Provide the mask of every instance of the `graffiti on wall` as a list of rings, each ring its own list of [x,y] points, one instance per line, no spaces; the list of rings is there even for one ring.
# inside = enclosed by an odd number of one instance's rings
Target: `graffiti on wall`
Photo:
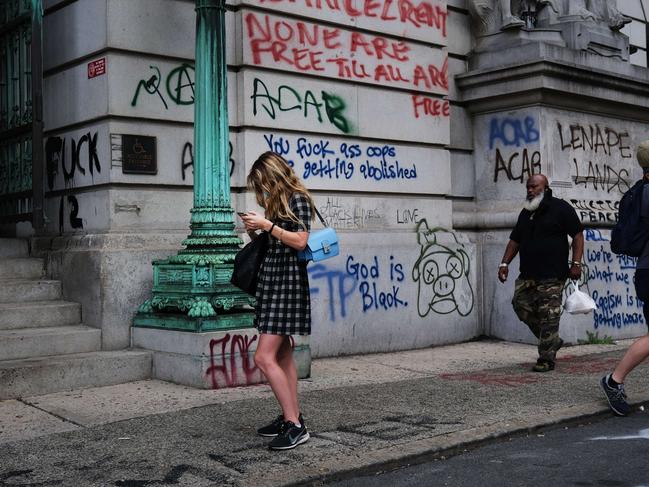
[[[258,339],[257,335],[251,336],[226,333],[222,338],[210,340],[210,365],[206,371],[206,376],[210,379],[213,390],[219,388],[219,384],[223,384],[227,387],[251,384],[261,382],[262,374],[254,362],[251,351],[251,346]]]
[[[321,263],[310,265],[308,269],[311,286],[310,291],[312,296],[322,296],[329,304],[329,321],[336,321],[338,317],[345,318],[352,306],[358,306],[363,313],[393,311],[400,310],[407,307],[408,303],[402,296],[402,286],[405,280],[404,265],[393,255],[380,255],[374,254],[366,258],[350,255],[346,256],[344,269],[333,268]]]
[[[356,19],[366,18],[374,22],[381,22],[382,26],[394,24],[397,31],[403,33],[404,29],[409,28],[438,31],[443,37],[447,36],[446,28],[447,12],[443,6],[426,0],[387,0],[367,1],[357,4],[349,1],[329,0],[325,1],[319,0],[299,0],[297,8],[303,7],[311,11],[313,16],[321,17],[323,12],[338,14],[346,21],[350,18]],[[291,11],[295,10],[296,0],[259,0],[260,4],[274,6],[284,4]]]
[[[244,55],[249,57],[252,64],[348,80],[379,84],[383,86],[394,86],[444,94],[448,92],[448,60],[443,51],[427,48],[401,40],[283,17],[246,11],[243,15],[244,37],[246,41]]]
[[[367,208],[359,204],[349,204],[341,198],[332,196],[326,198],[326,202],[318,207],[320,213],[328,226],[339,229],[355,229],[357,230],[375,227],[380,227],[383,222],[383,217],[377,208]]]
[[[539,150],[530,148],[528,144],[537,144],[540,137],[537,120],[531,116],[521,116],[517,117],[493,117],[489,122],[489,151],[493,153],[495,161],[493,183],[501,181],[517,181],[524,184],[529,177],[542,172],[541,154]]]
[[[141,96],[149,95],[160,100],[165,109],[169,108],[169,102],[179,105],[192,105],[194,101],[195,74],[193,65],[184,63],[171,69],[164,77],[164,83],[163,87],[160,86],[163,81],[163,77],[159,67],[155,65],[148,66],[152,73],[148,77],[141,79],[138,83],[131,101],[131,106],[136,107]]]
[[[576,123],[565,125],[557,121],[558,138],[562,152],[569,155],[572,175],[576,186],[580,186],[586,189],[602,190],[608,193],[624,193],[629,189],[630,175],[629,169],[623,166],[625,160],[633,157],[630,138],[628,131],[622,131],[598,124],[584,124]]]
[[[430,117],[435,118],[444,117],[448,118],[450,115],[450,102],[448,101],[417,94],[413,94],[411,97],[414,115],[416,119]]]
[[[301,178],[308,182],[310,179],[349,180],[359,177],[362,181],[375,182],[386,180],[409,180],[418,178],[418,170],[415,163],[404,162],[399,156],[397,147],[389,144],[374,145],[352,141],[334,142],[325,137],[300,137],[276,136],[272,134],[265,134],[264,138],[268,148],[285,157]]]
[[[339,318],[345,318],[348,313],[350,305],[349,301],[357,286],[356,280],[345,272],[339,269],[329,267],[323,263],[309,265],[308,269],[310,286],[310,292],[313,297],[321,297],[329,303],[329,321],[335,321]]]
[[[379,311],[397,310],[408,306],[408,302],[400,298],[401,284],[405,278],[403,266],[392,254],[385,263],[384,259],[379,260],[379,256],[374,255],[369,259],[362,260],[350,254],[346,260],[345,268],[347,275],[352,277],[356,282],[363,313],[370,311]]]
[[[180,168],[181,166],[181,176],[183,181],[187,180],[186,179],[186,172],[190,167],[193,172],[194,160],[194,155],[193,146],[192,142],[187,141],[184,145],[182,151]],[[232,142],[229,142],[229,173],[231,177],[234,172],[235,162],[233,155],[233,147]]]
[[[420,254],[414,265],[412,272],[412,278],[418,284],[417,293],[417,305],[419,316],[424,317],[431,312],[438,314],[448,314],[456,312],[461,316],[467,316],[473,310],[474,302],[474,295],[470,280],[470,258],[463,244],[458,241],[455,234],[439,227],[429,228],[427,221],[423,218],[417,225],[416,230],[418,242],[420,246]]]
[[[79,178],[88,174],[93,181],[95,174],[100,174],[102,168],[97,149],[98,139],[98,132],[88,132],[78,137],[52,136],[47,138],[45,142],[45,167],[47,175],[47,184],[50,191],[55,190],[57,177],[62,174],[65,188],[74,187]],[[83,229],[83,221],[79,216],[80,206],[77,197],[73,195],[61,196],[59,201],[58,218],[59,234],[64,232],[66,219],[72,229]]]
[[[324,299],[329,304],[329,320],[334,321],[347,316],[350,309],[358,308],[364,313],[395,311],[402,311],[410,305],[405,296],[411,283],[408,279],[403,262],[393,252],[383,253],[369,253],[361,257],[351,254],[347,255],[343,269],[322,262],[308,267],[312,296]],[[424,318],[432,312],[436,314],[446,314],[457,313],[461,316],[468,316],[474,308],[474,294],[470,280],[471,266],[470,258],[464,244],[460,243],[453,233],[441,228],[429,228],[426,219],[420,219],[416,228],[419,246],[418,257],[412,269],[412,281],[416,286],[417,308],[418,316]]]
[[[600,200],[578,199],[569,199],[570,204],[574,208],[582,222],[599,223],[607,222],[610,223],[614,223],[618,221],[619,200]]]
[[[77,170],[81,175],[85,175],[87,170],[92,178],[95,173],[101,173],[101,165],[97,151],[98,132],[93,133],[89,132],[77,138],[53,136],[46,139],[45,146],[45,160],[48,186],[49,190],[53,189],[57,175],[62,171],[65,185],[68,186],[72,184]]]
[[[587,266],[587,281],[590,293],[598,306],[593,315],[593,325],[595,329],[604,328],[621,328],[634,325],[644,325],[642,310],[643,303],[635,295],[633,279],[637,258],[613,254],[610,248],[609,239],[598,229],[585,229],[585,236],[586,242],[584,260]]]
[[[66,203],[67,204],[68,212],[68,220],[72,229],[83,229],[83,223],[82,219],[78,217],[79,211],[79,203],[75,195],[68,195],[66,199],[64,196],[60,196],[59,207],[59,213],[58,217],[59,225],[59,233],[63,234],[64,230],[65,214]]]
[[[322,90],[318,93],[311,90],[292,86],[285,84],[279,86],[276,91],[270,88],[260,78],[253,78],[252,93],[250,97],[253,102],[253,115],[256,116],[262,111],[275,121],[282,112],[296,111],[302,114],[305,119],[314,120],[321,124],[328,123],[334,126],[341,132],[346,134],[353,131],[353,126],[345,114],[347,104],[343,98],[333,93]]]

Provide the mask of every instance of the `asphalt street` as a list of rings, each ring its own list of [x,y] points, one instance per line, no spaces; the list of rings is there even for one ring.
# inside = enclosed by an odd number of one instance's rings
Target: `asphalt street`
[[[492,487],[644,487],[649,486],[648,456],[649,452],[649,411],[640,411],[626,418],[607,416],[602,420],[540,431],[523,437],[513,437],[448,458],[442,458],[414,466],[400,468],[393,471],[327,484],[336,487],[415,486]]]
[[[642,485],[646,457],[645,440],[587,440],[597,436],[638,436],[649,416],[638,408],[649,403],[649,364],[640,365],[626,383],[635,414],[627,420],[613,422],[610,431],[584,433],[571,425],[568,435],[548,441],[563,430],[549,430],[544,437],[531,436],[528,448],[501,443],[511,437],[554,424],[558,428],[609,411],[597,381],[618,362],[628,344],[567,347],[553,373],[540,374],[530,371],[536,355],[536,346],[489,341],[482,341],[415,351],[315,360],[312,378],[300,381],[301,408],[311,435],[309,442],[287,453],[267,450],[268,439],[256,436],[256,428],[277,416],[277,406],[268,385],[202,391],[157,381],[140,381],[136,383],[0,401],[0,487],[145,487],[166,485],[200,487],[265,487],[325,484],[434,458],[496,442],[494,453],[489,447],[430,464],[430,471],[404,472],[402,480],[373,475],[364,485],[450,485],[455,486],[560,485]],[[613,471],[617,461],[625,466],[635,461],[634,467]],[[638,456],[627,455],[628,449],[640,447]],[[636,477],[622,476],[637,471]]]

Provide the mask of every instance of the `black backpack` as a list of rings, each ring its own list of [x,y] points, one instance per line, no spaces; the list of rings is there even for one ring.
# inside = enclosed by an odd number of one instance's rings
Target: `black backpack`
[[[618,211],[619,215],[618,220],[611,232],[611,239],[610,244],[612,252],[616,254],[622,254],[633,257],[639,257],[642,253],[646,244],[649,239],[649,222],[642,219],[641,214],[644,180],[640,180],[633,185],[623,196],[620,202]]]

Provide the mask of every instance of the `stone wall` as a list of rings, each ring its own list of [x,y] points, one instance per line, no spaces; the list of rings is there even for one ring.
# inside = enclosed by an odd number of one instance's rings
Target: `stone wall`
[[[473,196],[473,180],[471,123],[465,109],[458,104],[452,74],[464,71],[471,40],[465,3],[428,0],[413,2],[331,2],[250,0],[233,3],[227,17],[228,95],[231,151],[230,158],[233,205],[240,210],[256,208],[252,196],[245,191],[245,176],[256,156],[269,148],[285,156],[313,193],[321,214],[340,233],[342,252],[338,259],[309,267],[315,320],[311,347],[315,356],[414,348],[469,339],[480,334],[479,253],[469,237],[452,231],[452,198]],[[66,296],[84,303],[84,321],[104,329],[104,348],[123,348],[129,344],[130,318],[151,290],[151,260],[175,252],[187,232],[191,195],[193,154],[194,2],[179,0],[93,0],[69,3],[49,2],[45,25],[46,66],[45,95],[48,224],[38,246],[50,249],[50,272],[63,279]],[[122,134],[156,137],[157,174],[123,173]]]
[[[468,6],[464,0],[377,1],[243,0],[231,3],[227,17],[228,92],[232,197],[236,210],[255,209],[255,201],[245,189],[245,176],[258,153],[271,149],[285,156],[310,189],[325,220],[339,231],[343,253],[336,259],[308,267],[313,297],[314,330],[310,345],[314,356],[406,349],[467,340],[482,334],[520,341],[534,340],[510,309],[514,276],[505,286],[497,282],[496,269],[523,199],[525,179],[535,172],[547,173],[556,195],[568,199],[588,227],[583,284],[602,305],[595,315],[563,318],[562,335],[573,342],[596,330],[620,338],[644,333],[639,303],[632,298],[633,263],[609,254],[607,241],[621,194],[640,175],[633,156],[636,144],[647,137],[646,71],[612,59],[543,44],[473,55]],[[49,251],[49,272],[63,281],[65,297],[83,302],[84,322],[102,328],[104,349],[124,348],[130,344],[130,321],[140,303],[149,296],[152,277],[151,260],[175,253],[188,232],[189,211],[192,206],[194,2],[187,0],[89,0],[70,2],[51,0],[45,20],[45,101],[48,224],[35,247]],[[124,134],[156,137],[157,173],[125,174],[121,140]],[[623,29],[624,33],[644,26],[633,9],[634,22]]]

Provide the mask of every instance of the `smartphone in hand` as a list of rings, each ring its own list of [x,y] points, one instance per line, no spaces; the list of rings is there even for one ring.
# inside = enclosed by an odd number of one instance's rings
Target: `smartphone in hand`
[[[241,217],[247,216],[247,213],[243,212],[237,212],[237,214]]]

